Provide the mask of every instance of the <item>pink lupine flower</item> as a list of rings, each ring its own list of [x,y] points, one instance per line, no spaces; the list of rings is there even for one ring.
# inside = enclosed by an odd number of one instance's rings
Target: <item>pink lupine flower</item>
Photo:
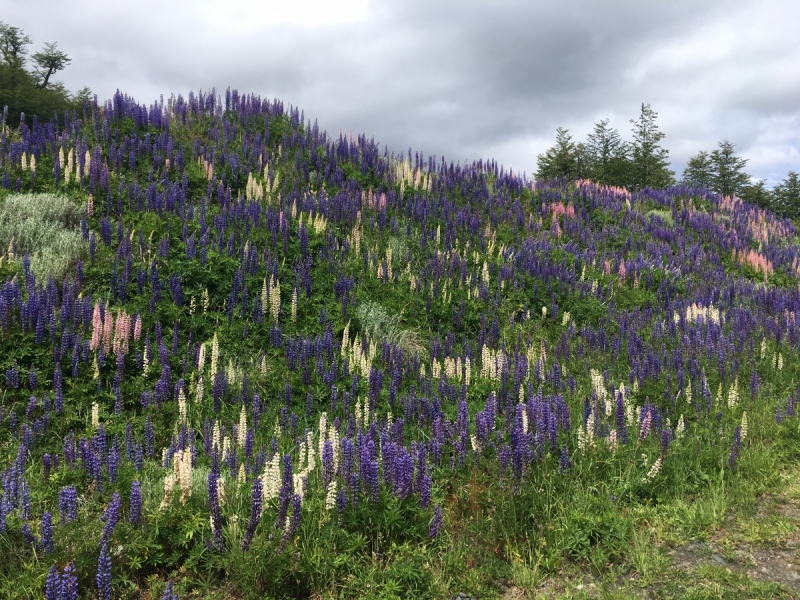
[[[103,331],[103,325],[100,313],[99,304],[95,303],[93,312],[92,323],[92,336],[90,342],[90,348],[93,352],[97,350],[101,342]]]
[[[134,325],[133,336],[134,340],[137,341],[140,339],[141,335],[142,325],[141,316],[137,314]]]
[[[107,352],[111,347],[112,337],[114,324],[114,320],[113,316],[108,308],[106,312],[106,317],[103,329],[103,338],[102,343]]]

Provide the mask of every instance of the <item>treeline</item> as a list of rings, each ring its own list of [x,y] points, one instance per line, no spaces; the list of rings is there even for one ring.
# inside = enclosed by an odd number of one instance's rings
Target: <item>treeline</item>
[[[4,108],[3,114],[6,124],[17,127],[23,114],[26,118],[37,117],[40,121],[52,119],[55,114],[83,105],[84,101],[89,99],[91,92],[88,88],[84,88],[75,94],[71,94],[62,83],[51,81],[52,76],[65,68],[71,61],[67,54],[58,49],[57,42],[46,43],[40,51],[28,56],[28,46],[32,44],[31,38],[19,28],[0,22],[0,107]]]
[[[678,182],[674,171],[669,169],[668,150],[659,143],[665,137],[656,124],[657,113],[647,104],[642,104],[639,119],[631,119],[633,140],[629,142],[622,139],[618,130],[610,127],[608,119],[600,120],[584,142],[575,142],[567,129],[557,128],[556,144],[538,157],[536,178],[543,181],[557,178],[574,179],[589,179],[598,183],[638,190],[645,188],[663,188]],[[724,195],[735,195],[747,201],[772,210],[778,215],[795,219],[800,219],[800,177],[797,172],[790,171],[785,179],[773,189],[766,188],[764,181],[754,181],[745,171],[747,159],[736,156],[733,144],[727,140],[719,143],[716,150],[699,152],[691,158],[681,177],[682,182],[706,188]]]

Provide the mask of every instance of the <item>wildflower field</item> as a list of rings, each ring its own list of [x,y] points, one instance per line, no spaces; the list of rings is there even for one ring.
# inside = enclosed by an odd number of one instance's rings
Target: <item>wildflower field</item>
[[[82,111],[2,130],[0,145],[0,474],[0,597],[23,598],[448,598],[462,591],[479,598],[536,593],[541,583],[572,570],[623,578],[638,590],[667,571],[658,548],[700,539],[724,525],[726,512],[781,487],[781,474],[800,457],[800,323],[800,246],[795,225],[740,200],[686,187],[632,192],[581,181],[535,182],[488,161],[457,165],[415,152],[393,154],[365,136],[328,136],[297,109],[228,90],[142,105],[119,93],[103,105],[87,102]],[[767,583],[748,588],[749,598],[791,595],[788,587]],[[725,580],[707,597],[737,597],[737,583]],[[674,589],[703,598],[708,589]]]

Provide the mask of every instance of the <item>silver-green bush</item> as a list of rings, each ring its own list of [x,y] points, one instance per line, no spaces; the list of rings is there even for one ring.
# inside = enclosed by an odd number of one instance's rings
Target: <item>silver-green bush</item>
[[[85,211],[68,198],[57,194],[47,193],[43,194],[20,194],[7,196],[0,206],[0,248],[7,249],[10,242],[14,239],[18,258],[27,253],[31,256],[31,268],[39,280],[44,281],[50,276],[60,280],[72,265],[88,251],[88,244],[82,239],[78,226]]]

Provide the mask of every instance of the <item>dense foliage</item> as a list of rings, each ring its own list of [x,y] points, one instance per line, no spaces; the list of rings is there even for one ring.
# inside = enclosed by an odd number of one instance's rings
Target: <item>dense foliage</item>
[[[623,559],[638,536],[621,514],[678,503],[740,481],[763,482],[776,473],[779,457],[797,457],[800,246],[793,224],[735,198],[685,186],[629,192],[583,180],[532,182],[487,161],[458,166],[418,154],[393,155],[364,136],[331,138],[296,110],[254,96],[211,92],[144,106],[121,94],[49,122],[3,128],[0,143],[0,214],[26,214],[40,201],[43,215],[31,227],[58,227],[81,236],[65,267],[53,264],[9,222],[3,226],[0,297],[2,404],[0,411],[0,593],[5,597],[98,598],[192,594],[205,597],[444,597],[463,588],[486,598],[508,580],[527,587],[571,560],[598,569]],[[693,527],[691,507],[674,527]]]
[[[45,43],[43,49],[28,57],[27,46],[32,43],[31,38],[20,29],[0,21],[0,106],[5,107],[4,123],[16,126],[26,117],[30,118],[35,117],[40,121],[51,120],[54,114],[60,114],[75,107],[81,107],[91,94],[87,87],[73,95],[59,82],[53,82],[49,79],[56,73],[64,69],[71,61],[67,54],[57,48],[57,42]],[[32,69],[27,69],[29,57],[32,62]]]

